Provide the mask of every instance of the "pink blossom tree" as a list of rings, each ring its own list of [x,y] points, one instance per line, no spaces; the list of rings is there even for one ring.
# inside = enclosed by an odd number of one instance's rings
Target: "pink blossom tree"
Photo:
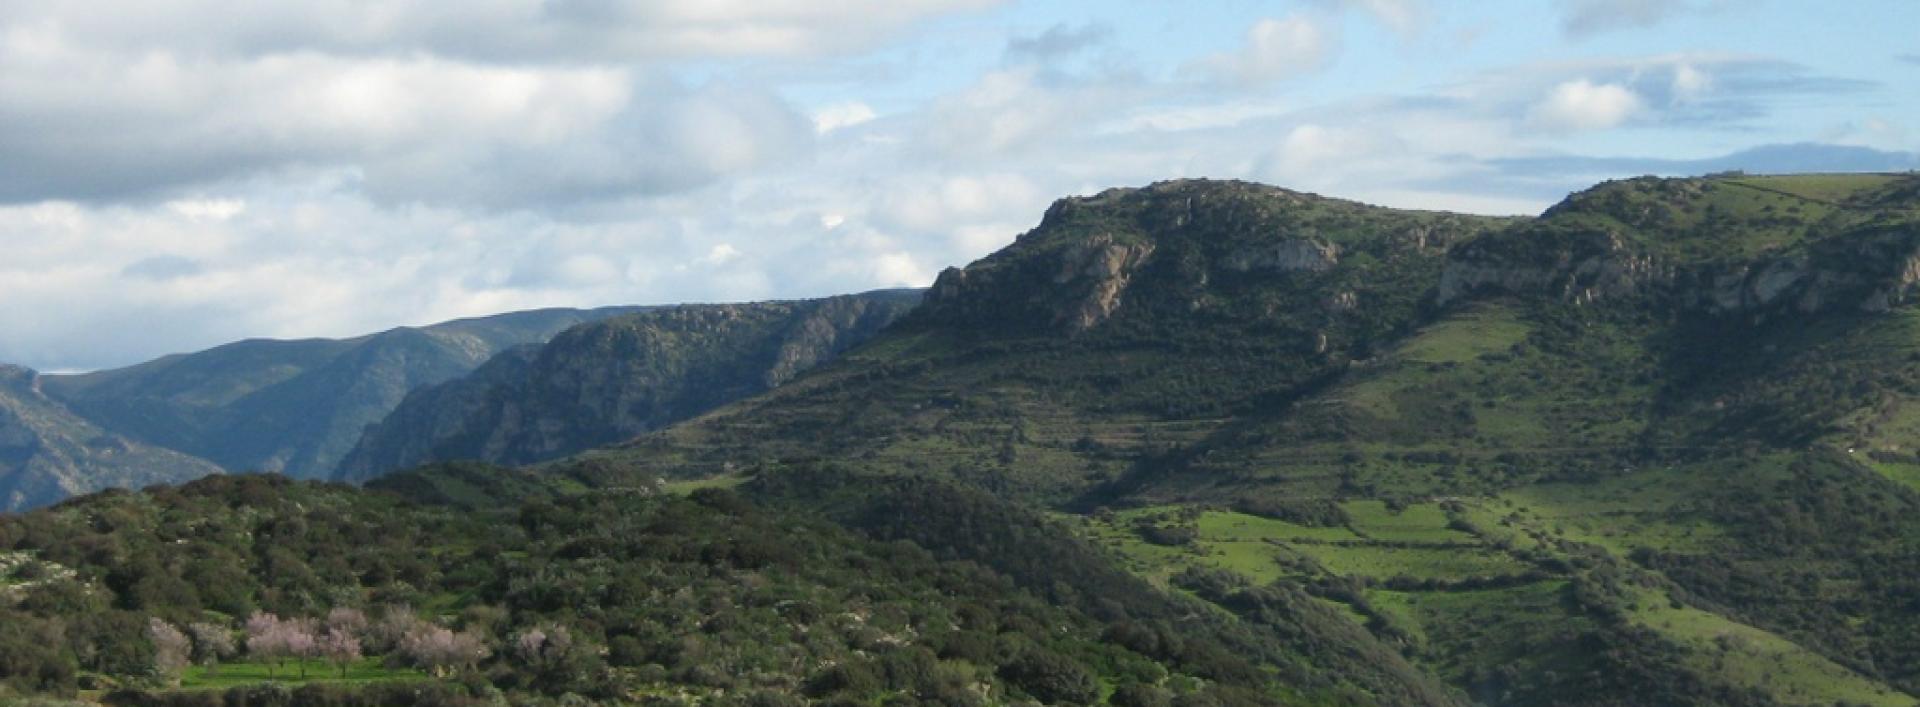
[[[249,656],[264,663],[268,670],[270,680],[273,676],[275,669],[287,654],[286,638],[281,619],[276,614],[255,611],[245,623],[246,638],[245,643]]]
[[[149,618],[149,632],[155,651],[153,660],[156,673],[170,682],[176,680],[190,662],[192,643],[185,634],[170,624],[158,618]]]
[[[445,628],[423,623],[400,638],[399,651],[418,666],[429,671],[436,676],[443,676],[460,669],[472,669],[490,654],[485,639],[473,630],[457,633]]]
[[[309,619],[283,619],[271,613],[257,612],[248,619],[246,627],[248,636],[246,642],[249,655],[261,660],[268,666],[269,678],[273,677],[274,670],[290,657],[297,660],[302,680],[306,677],[306,660],[317,654],[318,646],[313,633],[314,622]]]
[[[319,652],[338,668],[342,679],[346,679],[348,668],[362,657],[361,641],[354,634],[339,628],[329,628],[319,641]]]
[[[303,681],[307,676],[307,662],[319,655],[320,645],[315,633],[315,621],[303,618],[284,621],[282,627],[285,635],[283,639],[287,654],[295,658],[299,667],[300,677]]]
[[[358,609],[346,607],[338,607],[329,611],[325,619],[326,628],[328,632],[342,632],[357,639],[365,636],[370,627],[370,623],[365,613]]]

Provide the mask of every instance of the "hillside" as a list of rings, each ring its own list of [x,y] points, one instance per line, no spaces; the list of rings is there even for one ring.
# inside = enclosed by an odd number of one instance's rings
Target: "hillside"
[[[1060,510],[1147,579],[1208,596],[1175,580],[1198,569],[1225,570],[1257,585],[1297,587],[1347,608],[1357,621],[1475,699],[1498,704],[1663,703],[1912,704],[1920,686],[1909,598],[1920,591],[1919,459],[1909,447],[1920,369],[1912,294],[1920,276],[1920,180],[1910,175],[1729,176],[1623,180],[1580,192],[1536,219],[1497,220],[1392,211],[1240,183],[1175,182],[1060,201],[1009,249],[940,277],[923,308],[869,344],[781,388],[636,441],[548,467],[629,478],[777,477],[812,459],[832,459],[875,474],[939,477]]]
[[[222,704],[218,690],[167,692],[167,677],[152,675],[151,622],[233,634],[262,616],[326,618],[327,631],[359,636],[361,684],[281,671],[300,690],[233,687],[225,702],[320,704],[369,704],[467,704],[490,695],[520,704],[536,699],[723,704],[867,703],[904,698],[967,706],[1021,702],[1161,704],[1174,695],[1211,704],[1458,704],[1365,633],[1351,630],[1290,640],[1235,627],[1190,599],[1164,594],[1109,567],[1099,549],[1052,531],[1047,521],[1001,501],[936,487],[861,485],[856,509],[914,509],[925,528],[991,518],[993,537],[967,539],[993,549],[1008,570],[854,532],[811,513],[761,505],[730,491],[706,489],[686,497],[649,491],[520,499],[494,495],[490,511],[462,511],[389,493],[252,475],[213,477],[149,493],[106,492],[0,522],[0,699],[24,693],[110,695],[115,704]],[[1339,627],[1337,614],[1296,593],[1257,596],[1275,613]],[[410,647],[436,631],[480,649],[447,663]],[[253,641],[246,656],[225,655],[221,672],[238,673],[264,665]],[[445,470],[474,480],[510,476],[504,470]],[[188,680],[205,681],[212,669],[180,669]]]
[[[401,328],[353,339],[247,340],[196,353],[171,356],[131,367],[79,375],[42,377],[45,393],[97,425],[145,443],[208,459],[231,471],[272,470],[299,477],[326,477],[357,441],[365,426],[380,421],[412,390],[466,374],[497,353],[515,345],[542,342],[570,326],[633,311],[635,307],[588,310],[550,309],[452,321],[421,328]]]
[[[920,290],[900,290],[804,301],[664,307],[573,327],[544,345],[508,349],[466,377],[413,391],[385,420],[369,429],[343,461],[335,478],[359,482],[391,470],[438,461],[477,460],[506,464],[541,462],[628,439],[779,385],[866,340],[920,302]]]
[[[43,378],[28,369],[0,365],[0,513],[44,505],[65,497],[111,487],[137,487],[161,483],[177,483],[220,472],[220,468],[203,460],[136,442],[98,428],[43,395],[41,388]]]

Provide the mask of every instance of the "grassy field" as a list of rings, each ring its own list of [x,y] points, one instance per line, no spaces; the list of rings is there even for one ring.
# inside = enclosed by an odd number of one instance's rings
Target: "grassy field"
[[[1446,543],[1475,541],[1471,535],[1448,527],[1449,519],[1443,510],[1434,504],[1415,504],[1398,511],[1390,510],[1382,500],[1359,500],[1343,503],[1342,508],[1351,519],[1353,530],[1369,539],[1393,542]]]
[[[1914,697],[1898,693],[1773,633],[1733,621],[1719,615],[1686,606],[1676,606],[1665,597],[1650,592],[1637,603],[1632,620],[1693,648],[1696,667],[1740,685],[1761,688],[1800,704],[1920,705]]]
[[[1506,309],[1495,306],[1485,306],[1456,314],[1416,334],[1398,353],[1407,360],[1425,363],[1463,363],[1473,361],[1482,355],[1503,352],[1524,340],[1529,332],[1529,326]]]
[[[1847,200],[1862,192],[1885,186],[1901,178],[1897,175],[1885,174],[1802,174],[1798,175],[1756,176],[1726,180],[1730,183],[1781,192],[1826,202],[1838,202]]]
[[[430,679],[425,673],[414,669],[391,669],[383,666],[380,659],[369,657],[359,661],[349,667],[344,678],[337,666],[321,661],[305,661],[306,678],[301,678],[300,661],[291,661],[273,670],[270,677],[268,666],[262,663],[245,662],[221,664],[213,675],[206,668],[201,666],[190,666],[182,677],[180,688],[186,690],[218,690],[259,683],[276,682],[292,685],[311,683],[327,683],[351,685]]]

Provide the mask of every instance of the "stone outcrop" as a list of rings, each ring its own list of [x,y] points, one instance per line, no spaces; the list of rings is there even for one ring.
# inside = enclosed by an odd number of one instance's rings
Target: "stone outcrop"
[[[1234,272],[1267,271],[1287,272],[1306,271],[1318,272],[1333,269],[1339,262],[1340,248],[1335,244],[1322,242],[1316,239],[1290,239],[1249,248],[1231,254],[1222,261],[1225,268]]]

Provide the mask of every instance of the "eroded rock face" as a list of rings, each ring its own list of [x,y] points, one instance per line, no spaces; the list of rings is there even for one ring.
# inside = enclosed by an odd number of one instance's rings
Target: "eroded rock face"
[[[1617,234],[1586,234],[1570,236],[1543,252],[1516,257],[1490,252],[1494,249],[1469,246],[1458,253],[1442,272],[1436,295],[1439,304],[1446,305],[1475,293],[1552,293],[1568,301],[1586,303],[1600,299],[1629,295],[1672,280],[1673,273],[1646,255],[1632,251]]]
[[[926,300],[928,310],[938,316],[1009,321],[1024,319],[1037,324],[1042,321],[1059,330],[1080,333],[1110,319],[1123,305],[1125,292],[1141,269],[1150,262],[1156,248],[1151,242],[1119,243],[1112,235],[1102,234],[1075,241],[1048,254],[1033,267],[1000,267],[996,264],[976,265],[967,269],[949,268],[942,272],[928,292]]]
[[[1522,257],[1502,257],[1473,247],[1457,254],[1444,271],[1435,297],[1442,306],[1477,293],[1528,294],[1547,292],[1578,303],[1656,291],[1666,292],[1681,306],[1717,314],[1736,314],[1775,310],[1809,313],[1836,310],[1883,311],[1913,299],[1920,290],[1920,233],[1896,230],[1839,236],[1794,253],[1771,255],[1743,263],[1698,264],[1683,268],[1663,264],[1651,256],[1633,251],[1616,236],[1583,244],[1571,244]]]
[[[1127,245],[1116,244],[1111,236],[1101,235],[1077,244],[1063,252],[1060,261],[1061,268],[1053,283],[1084,290],[1083,294],[1058,303],[1054,306],[1054,321],[1069,331],[1084,331],[1108,319],[1122,305],[1122,297],[1134,274],[1152,255],[1155,247],[1150,243]]]

